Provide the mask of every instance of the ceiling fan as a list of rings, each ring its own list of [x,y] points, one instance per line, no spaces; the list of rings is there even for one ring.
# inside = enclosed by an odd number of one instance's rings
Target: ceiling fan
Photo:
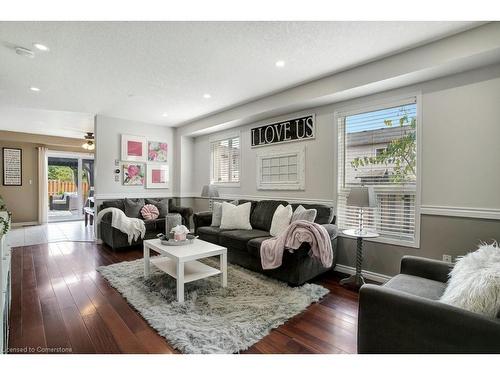
[[[86,142],[81,146],[86,150],[88,150],[90,151],[95,149],[94,133],[92,132],[87,132],[84,138],[85,138]]]

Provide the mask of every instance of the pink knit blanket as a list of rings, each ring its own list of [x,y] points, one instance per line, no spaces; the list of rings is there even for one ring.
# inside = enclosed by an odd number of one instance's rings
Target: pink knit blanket
[[[262,269],[272,269],[281,267],[284,250],[287,249],[292,252],[300,247],[304,243],[309,243],[311,248],[308,255],[321,261],[324,267],[331,267],[333,260],[333,254],[330,237],[326,229],[321,225],[302,220],[298,220],[291,223],[287,229],[283,233],[276,237],[264,240],[261,245],[260,252]]]

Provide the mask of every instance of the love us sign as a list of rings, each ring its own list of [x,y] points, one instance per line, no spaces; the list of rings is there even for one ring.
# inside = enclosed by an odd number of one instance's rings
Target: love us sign
[[[281,143],[311,139],[315,139],[315,114],[305,116],[262,126],[251,129],[251,146],[255,147]]]

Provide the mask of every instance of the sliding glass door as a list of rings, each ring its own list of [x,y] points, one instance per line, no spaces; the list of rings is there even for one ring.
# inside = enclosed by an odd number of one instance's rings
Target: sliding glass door
[[[93,169],[94,163],[93,156],[86,154],[75,154],[55,152],[48,152],[48,190],[49,200],[48,221],[51,222],[77,220],[83,220],[83,208],[93,189]]]

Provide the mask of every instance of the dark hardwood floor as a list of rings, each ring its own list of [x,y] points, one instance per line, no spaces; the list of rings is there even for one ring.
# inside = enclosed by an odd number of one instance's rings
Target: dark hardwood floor
[[[177,353],[174,349],[160,336],[147,323],[95,269],[99,266],[143,257],[141,249],[115,252],[104,246],[80,242],[61,242],[15,248],[12,257],[12,300],[9,349],[11,353],[22,352],[121,353]],[[244,353],[356,353],[356,340],[358,296],[356,292],[344,289],[338,282],[342,275],[331,272],[313,281],[329,289],[330,293],[318,303],[312,305],[304,312],[296,316],[251,347]]]

